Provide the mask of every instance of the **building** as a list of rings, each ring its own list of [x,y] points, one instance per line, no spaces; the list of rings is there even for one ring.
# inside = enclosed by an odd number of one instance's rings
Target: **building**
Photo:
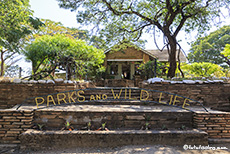
[[[140,74],[139,70],[137,69],[141,63],[144,63],[150,61],[155,61],[156,59],[160,62],[168,62],[168,58],[169,58],[167,50],[160,51],[158,50],[145,50],[138,47],[131,46],[124,49],[113,51],[114,50],[109,50],[105,52],[106,57],[105,60],[105,65],[107,70],[107,74],[106,78],[109,79],[131,79],[131,80],[135,78],[135,76]],[[180,61],[182,62],[186,62],[187,60],[186,56],[181,51],[180,54]]]

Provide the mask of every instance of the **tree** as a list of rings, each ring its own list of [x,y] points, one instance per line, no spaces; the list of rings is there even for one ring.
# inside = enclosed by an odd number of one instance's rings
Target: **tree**
[[[223,77],[224,75],[223,68],[216,64],[205,62],[197,62],[190,64],[186,64],[182,66],[182,69],[186,72],[188,76],[192,76],[191,75],[195,77]]]
[[[4,62],[13,56],[17,53],[19,53],[20,48],[22,47],[23,43],[21,39],[26,37],[25,36],[31,33],[30,27],[29,25],[33,26],[33,28],[37,29],[42,24],[38,19],[34,19],[32,16],[32,12],[29,8],[29,0],[1,0],[0,3],[0,49],[1,65],[1,69],[0,76],[4,75]]]
[[[222,54],[225,59],[225,61],[230,67],[230,44],[226,44],[225,49],[224,47],[224,51],[221,52],[221,56]]]
[[[52,35],[50,36],[57,34],[62,34],[68,37],[73,38],[87,40],[88,38],[88,36],[87,31],[83,30],[80,30],[75,28],[71,28],[63,26],[63,24],[59,22],[55,22],[51,20],[47,19],[40,19],[43,23],[44,25],[38,29],[33,29],[33,33],[27,37],[27,40],[33,40],[40,36],[45,35]]]
[[[140,66],[138,68],[139,71],[141,71],[141,75],[143,79],[147,79],[158,76],[162,77],[166,75],[165,72],[166,71],[163,63],[162,63],[158,61],[148,61],[148,62],[140,64]]]
[[[103,36],[110,41],[114,41],[124,39],[130,39],[134,41],[139,40],[144,31],[156,33],[155,32],[156,27],[164,35],[166,43],[164,47],[167,47],[169,54],[169,59],[170,67],[168,73],[168,77],[174,77],[177,66],[176,59],[176,51],[179,45],[177,41],[178,34],[182,29],[188,32],[197,29],[201,32],[209,28],[213,19],[219,15],[223,6],[228,6],[229,0],[166,0],[154,0],[150,1],[142,0],[89,0],[85,1],[75,0],[58,0],[60,7],[77,11],[77,18],[78,22],[83,23],[87,25],[92,23],[97,26]]]
[[[68,71],[68,79],[70,79],[76,67],[77,69],[77,73],[83,75],[85,74],[84,69],[87,67],[89,67],[96,72],[102,69],[102,67],[104,56],[103,51],[99,50],[92,46],[88,46],[85,41],[75,39],[68,37],[63,34],[54,34],[53,36],[49,35],[44,35],[35,39],[31,44],[26,47],[24,54],[28,60],[32,62],[32,69],[33,71],[32,78],[36,79],[40,79],[49,76],[57,68]]]
[[[60,22],[55,22],[51,20],[47,19],[40,19],[43,23],[43,27],[42,25],[39,29],[35,29],[32,27],[31,26],[32,32],[33,33],[26,38],[27,43],[34,40],[38,37],[43,35],[47,35],[62,34],[68,37],[72,38],[85,40],[89,45],[92,45],[97,48],[100,49],[104,48],[106,43],[104,42],[102,38],[99,37],[94,35],[90,35],[89,31],[85,30],[81,30],[76,28],[71,28],[63,26],[64,25]]]
[[[20,77],[20,76],[22,72],[20,71],[22,71],[20,67],[17,65],[14,66],[12,65],[8,67],[7,66],[5,72],[5,76],[11,77],[12,78],[16,77]]]
[[[230,61],[222,54],[220,53],[223,51],[226,44],[230,44],[230,26],[223,26],[223,27],[211,33],[207,36],[199,38],[192,44],[191,52],[188,55],[190,62],[210,62],[216,64],[223,64],[225,61],[230,67]]]

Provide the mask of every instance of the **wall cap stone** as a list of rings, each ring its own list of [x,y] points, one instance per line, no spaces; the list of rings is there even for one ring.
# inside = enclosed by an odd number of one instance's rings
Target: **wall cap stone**
[[[22,83],[26,83],[25,84],[29,82],[28,80],[22,80]]]
[[[27,83],[38,83],[38,82],[34,80],[31,80]]]
[[[43,84],[47,82],[46,80],[38,80],[38,83],[42,83]]]
[[[14,78],[13,83],[21,83],[21,79],[15,79]]]
[[[47,80],[47,83],[50,84],[54,84],[56,83],[52,80]]]
[[[144,81],[141,83],[146,85],[151,84],[162,84],[166,83],[175,84],[206,84],[213,83],[211,84],[216,83],[227,83],[229,82],[225,82],[224,79],[224,78],[219,79],[215,78],[214,79],[216,80],[205,79],[207,78],[203,78],[201,79],[203,80],[194,80],[188,79],[180,81],[179,78],[173,78],[170,80],[165,80],[162,78],[151,78],[149,79]],[[201,81],[204,80],[206,81]]]
[[[64,81],[64,80],[60,78],[58,79],[54,79],[55,83],[63,83]]]

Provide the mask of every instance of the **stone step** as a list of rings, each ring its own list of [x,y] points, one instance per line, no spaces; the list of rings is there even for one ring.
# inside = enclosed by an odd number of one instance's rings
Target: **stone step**
[[[192,128],[193,118],[193,113],[183,109],[167,106],[152,106],[130,105],[70,105],[66,106],[57,106],[35,110],[33,123],[36,124],[44,125],[48,131],[54,129],[59,130],[65,126],[66,121],[70,122],[72,126],[76,129],[80,130],[84,127],[86,127],[89,122],[92,123],[92,129],[98,129],[102,124],[106,122],[106,126],[110,129],[134,129],[139,130],[147,123],[149,123],[151,129],[181,129]],[[19,109],[26,110],[33,110],[32,106],[23,106]]]
[[[141,130],[143,131],[137,130],[124,130],[102,131],[39,131],[30,129],[20,135],[21,149],[32,150],[48,149],[53,148],[57,149],[61,148],[82,147],[113,147],[129,145],[151,145],[155,144],[170,145],[186,145],[184,144],[193,145],[208,145],[208,137],[206,132],[195,129],[188,130],[182,131],[171,130],[159,131],[155,130],[147,131]]]

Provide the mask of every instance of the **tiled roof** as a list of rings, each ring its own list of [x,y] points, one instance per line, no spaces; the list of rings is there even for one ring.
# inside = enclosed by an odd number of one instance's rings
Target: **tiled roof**
[[[168,50],[166,50],[166,49],[162,51],[155,49],[147,49],[149,50],[145,50],[147,51],[153,55],[159,60],[157,61],[163,62],[167,62],[169,57]],[[181,50],[180,55],[180,61],[182,62],[186,62],[187,60],[186,56]],[[178,51],[177,49],[176,60],[178,61],[177,57]]]

